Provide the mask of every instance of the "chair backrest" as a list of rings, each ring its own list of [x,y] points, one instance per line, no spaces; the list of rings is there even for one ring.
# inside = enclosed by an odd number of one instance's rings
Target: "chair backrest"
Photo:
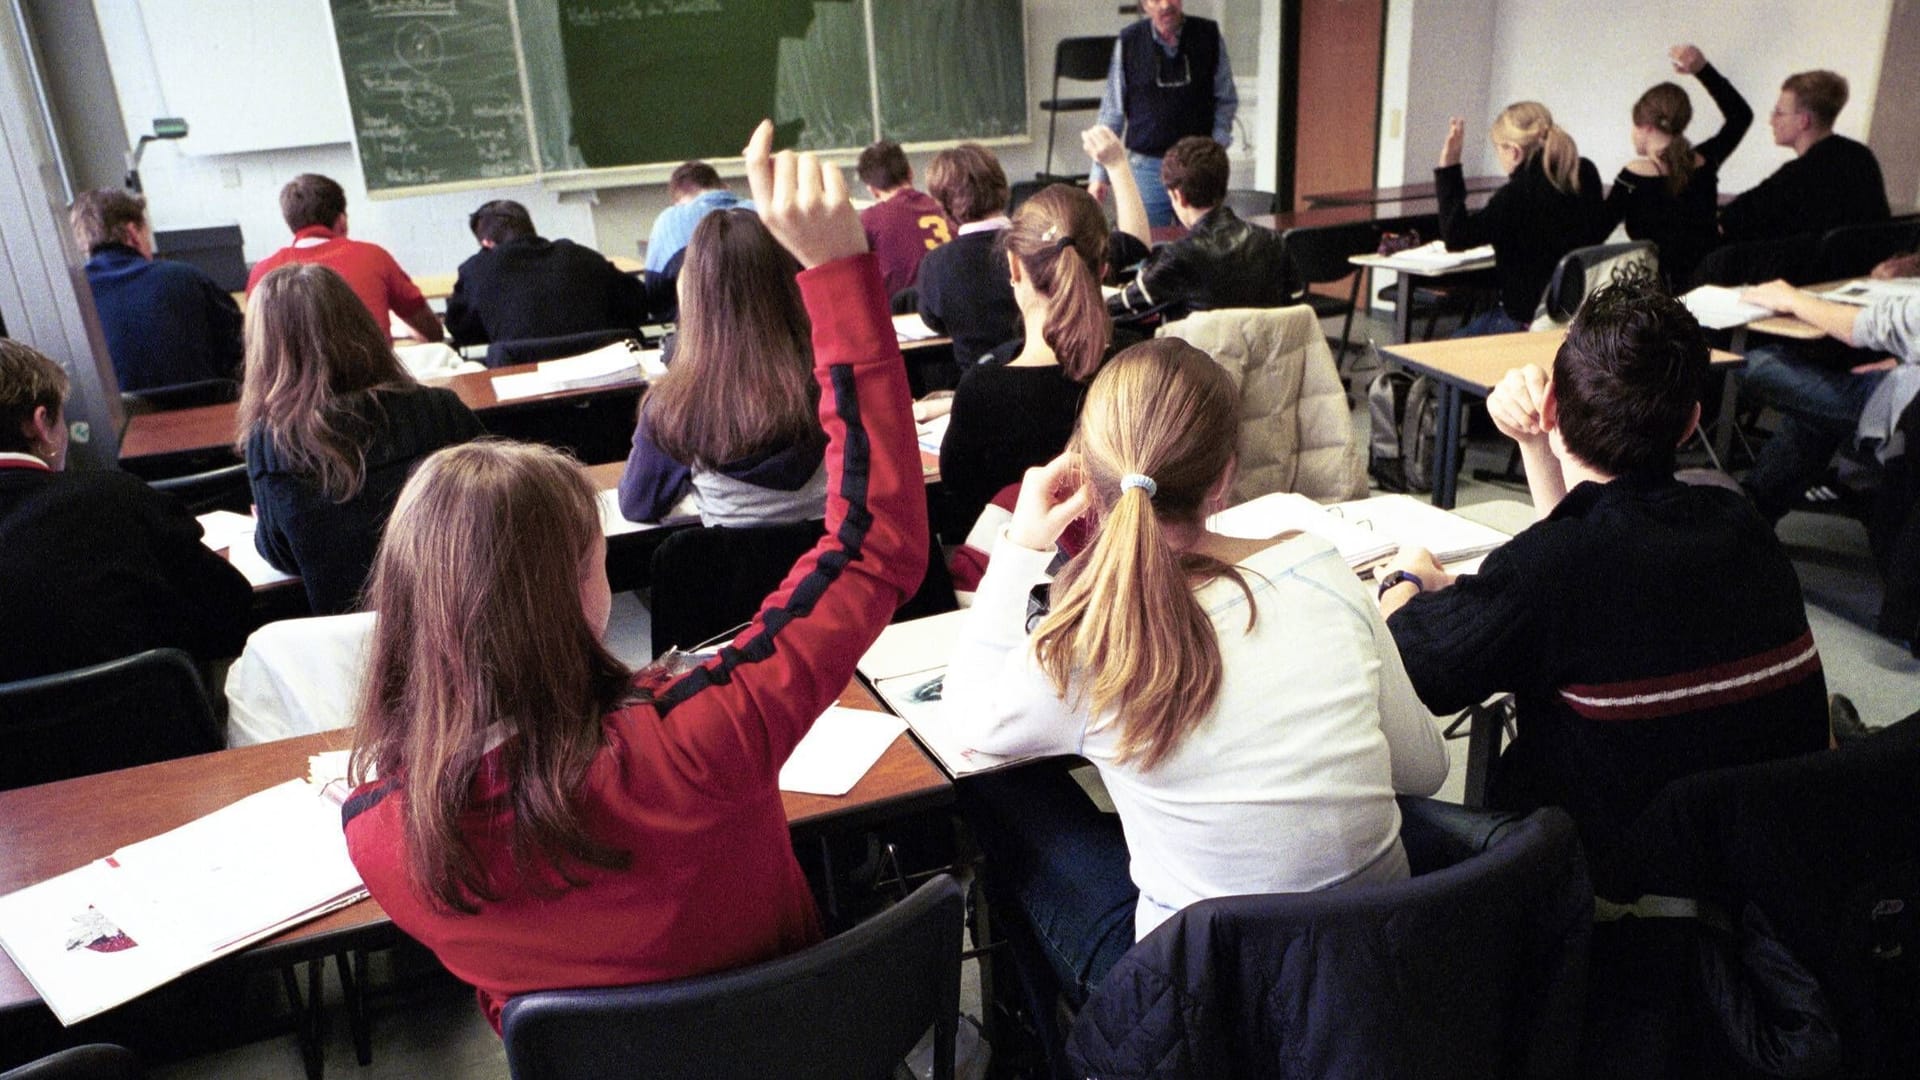
[[[1296,281],[1303,286],[1342,280],[1358,270],[1348,262],[1350,256],[1373,253],[1379,248],[1380,230],[1374,223],[1361,221],[1344,224],[1289,228],[1282,235]]]
[[[1277,197],[1274,193],[1252,189],[1231,189],[1226,193],[1223,203],[1233,211],[1235,215],[1244,218],[1275,214]]]
[[[154,234],[155,255],[160,258],[184,262],[202,270],[223,292],[239,292],[247,288],[248,267],[244,257],[243,233],[239,224],[176,230],[157,230]]]
[[[246,464],[242,462],[201,472],[147,481],[151,488],[171,495],[182,502],[195,516],[222,509],[242,513],[248,513],[252,499]]]
[[[851,930],[793,955],[744,969],[648,986],[535,992],[510,999],[502,1014],[503,1039],[513,1080],[594,1080],[645,1076],[653,1080],[719,1077],[783,1077],[792,1080],[887,1080],[930,1026],[935,1030],[935,1077],[951,1078],[957,1021],[963,900],[961,887],[943,873],[894,906]]]
[[[137,391],[126,391],[121,394],[122,405],[129,416],[209,405],[235,402],[239,399],[240,385],[233,379],[209,379],[163,387],[155,387]]]
[[[493,342],[489,344],[484,363],[489,369],[574,356],[617,342],[637,338],[635,329],[609,329],[548,337]]]
[[[1675,291],[1704,284],[1734,286],[1760,283],[1776,279],[1784,279],[1795,284],[1814,283],[1813,269],[1819,241],[1817,233],[1793,236],[1723,245],[1707,253],[1695,268],[1692,280],[1686,283],[1675,283]]]
[[[1104,81],[1109,69],[1116,40],[1115,35],[1062,38],[1056,45],[1054,68],[1055,87],[1062,78],[1086,81]]]
[[[1486,831],[1482,853],[1400,882],[1299,894],[1228,897],[1192,904],[1156,929],[1121,958],[1081,1011],[1068,1039],[1068,1055],[1081,1075],[1145,1075],[1141,1062],[1179,1063],[1150,1075],[1301,1078],[1326,1076],[1541,1077],[1572,1075],[1580,1060],[1582,1001],[1593,901],[1574,827],[1562,810],[1546,809]]]
[[[1557,265],[1543,294],[1536,316],[1557,324],[1569,323],[1588,295],[1630,268],[1643,265],[1657,276],[1659,267],[1657,246],[1653,242],[1642,240],[1577,248],[1563,256]]]
[[[1814,281],[1824,282],[1865,275],[1880,262],[1893,255],[1911,252],[1920,247],[1920,215],[1910,215],[1889,221],[1838,227],[1827,232],[1821,237],[1809,276]]]
[[[62,1050],[0,1074],[0,1080],[139,1080],[146,1075],[133,1051],[117,1045],[94,1043]]]
[[[754,527],[706,527],[677,530],[662,540],[650,563],[652,651],[657,656],[670,647],[689,649],[750,620],[795,564],[824,534],[822,521]]]
[[[221,737],[206,690],[189,654],[177,649],[156,649],[85,668],[0,685],[0,789],[12,789],[221,749]]]
[[[228,669],[225,686],[228,714],[227,745],[248,745],[349,726],[364,677],[377,615],[369,611],[346,614],[276,620],[251,633],[240,656]]]

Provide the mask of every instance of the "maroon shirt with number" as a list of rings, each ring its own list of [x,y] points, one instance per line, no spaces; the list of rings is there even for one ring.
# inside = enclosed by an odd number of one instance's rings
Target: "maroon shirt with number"
[[[890,296],[916,283],[920,262],[926,253],[951,239],[956,231],[936,200],[924,192],[909,188],[861,212],[860,219],[870,246],[880,261],[883,281]]]

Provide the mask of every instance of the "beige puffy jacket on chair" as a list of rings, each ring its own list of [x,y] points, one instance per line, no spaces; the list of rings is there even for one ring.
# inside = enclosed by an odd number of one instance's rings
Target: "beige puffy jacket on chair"
[[[1178,337],[1208,353],[1230,373],[1241,390],[1237,470],[1228,502],[1231,506],[1271,492],[1292,491],[1326,502],[1363,498],[1369,493],[1364,462],[1354,442],[1347,396],[1317,318],[1305,305],[1270,309],[1228,309],[1200,312],[1161,328],[1157,336]]]

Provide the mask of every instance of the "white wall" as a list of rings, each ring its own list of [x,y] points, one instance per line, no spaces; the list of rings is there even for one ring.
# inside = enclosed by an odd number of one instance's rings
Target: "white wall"
[[[1488,103],[1495,34],[1496,0],[1390,0],[1384,53],[1378,184],[1385,186],[1429,181],[1451,115],[1466,118],[1470,133],[1463,152],[1463,162],[1470,176],[1494,168],[1490,147],[1472,135],[1476,127],[1484,134]]]

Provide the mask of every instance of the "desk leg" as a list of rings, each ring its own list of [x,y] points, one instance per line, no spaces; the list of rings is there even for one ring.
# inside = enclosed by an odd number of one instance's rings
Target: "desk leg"
[[[1506,711],[1504,703],[1484,704],[1473,705],[1466,711],[1469,723],[1466,777],[1462,800],[1463,805],[1474,808],[1484,808],[1487,804],[1487,790],[1492,766],[1499,756]]]
[[[1718,466],[1725,470],[1731,461],[1731,450],[1737,418],[1736,414],[1739,384],[1735,370],[1722,370],[1722,391],[1720,409],[1713,435],[1712,445]],[[1745,357],[1747,342],[1747,327],[1741,326],[1733,329],[1730,339],[1731,350]]]
[[[1413,276],[1403,270],[1396,273],[1396,295],[1395,330],[1397,343],[1406,343],[1410,341],[1410,336]]]

